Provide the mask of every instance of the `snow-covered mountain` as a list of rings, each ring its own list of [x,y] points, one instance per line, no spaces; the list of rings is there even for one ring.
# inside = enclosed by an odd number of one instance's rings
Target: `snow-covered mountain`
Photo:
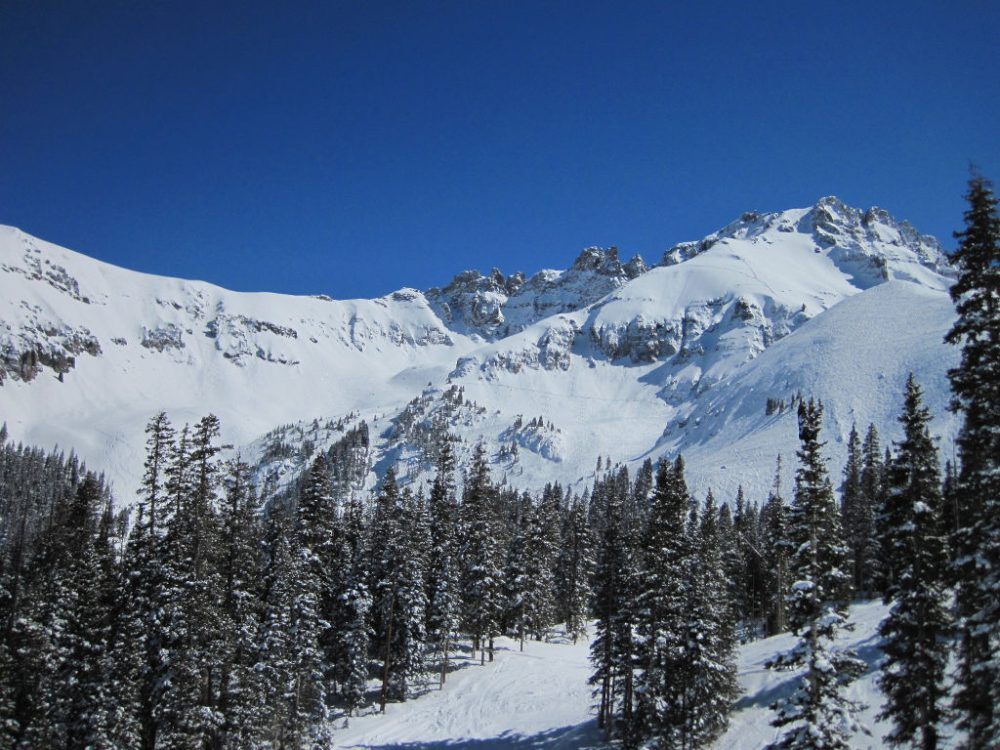
[[[221,417],[225,440],[279,482],[292,477],[316,448],[334,443],[365,423],[365,485],[395,460],[410,481],[424,477],[444,432],[461,439],[460,453],[483,439],[490,450],[496,475],[532,489],[552,480],[576,485],[589,481],[599,458],[631,462],[683,450],[695,489],[712,486],[725,498],[742,482],[758,498],[768,490],[777,453],[790,458],[797,444],[793,401],[800,396],[821,398],[826,405],[828,451],[839,463],[852,421],[862,429],[872,420],[892,439],[906,372],[917,373],[947,446],[954,432],[945,373],[958,354],[941,342],[954,317],[947,290],[954,273],[937,242],[876,208],[860,211],[826,197],[809,208],[765,214],[750,213],[700,241],[675,244],[651,268],[638,256],[623,264],[616,249],[587,248],[566,271],[543,270],[534,275],[464,272],[439,289],[404,289],[372,301],[231,292],[206,283],[152,276],[113,267],[6,227],[0,227],[0,415],[15,440],[76,449],[92,466],[106,470],[126,502],[141,473],[144,424],[153,413],[165,409],[178,424],[211,412]]]

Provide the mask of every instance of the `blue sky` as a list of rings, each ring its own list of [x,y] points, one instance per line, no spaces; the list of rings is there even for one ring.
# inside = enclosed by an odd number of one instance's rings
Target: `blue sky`
[[[588,245],[614,245],[652,260],[674,242],[700,238],[746,211],[806,206],[827,193],[864,208],[877,203],[952,246],[950,232],[960,227],[969,162],[1000,181],[1000,4],[993,2],[686,3],[509,1],[399,2],[43,2],[9,0],[0,4],[0,221],[112,263],[149,272],[208,280],[231,288],[352,297],[381,295],[399,287],[440,285],[463,268],[533,271],[566,266]]]

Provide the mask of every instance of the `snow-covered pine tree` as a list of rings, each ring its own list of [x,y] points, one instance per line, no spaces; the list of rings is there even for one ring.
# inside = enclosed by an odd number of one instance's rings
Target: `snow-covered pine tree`
[[[224,482],[225,494],[220,513],[221,527],[219,565],[221,580],[221,636],[220,640],[222,673],[219,678],[218,709],[222,718],[214,745],[222,750],[238,750],[252,746],[265,722],[261,711],[263,692],[256,666],[257,660],[256,647],[261,614],[261,603],[258,587],[260,533],[256,492],[251,481],[251,468],[240,459],[229,462]]]
[[[324,674],[325,658],[320,645],[320,635],[326,624],[320,619],[318,598],[310,580],[307,556],[303,555],[295,536],[294,522],[283,513],[275,513],[270,519],[267,542],[267,563],[265,574],[264,612],[259,637],[257,670],[261,678],[265,711],[260,743],[263,748],[296,748],[322,732],[323,721],[327,718]]]
[[[342,617],[338,624],[343,658],[336,666],[336,673],[343,703],[349,715],[364,704],[368,675],[367,657],[371,642],[368,625],[368,618],[372,604],[371,598],[363,576],[355,569],[351,569],[351,574],[340,596]]]
[[[683,711],[687,725],[682,734],[685,739],[682,748],[704,747],[726,730],[733,702],[739,694],[735,659],[736,639],[732,611],[732,595],[722,563],[721,542],[719,534],[719,511],[710,490],[705,499],[700,519],[692,510],[689,535],[694,547],[687,615],[684,668],[686,688],[683,703]]]
[[[785,728],[781,737],[769,747],[778,750],[847,750],[849,737],[862,728],[854,717],[859,705],[842,694],[842,689],[862,672],[864,665],[851,651],[835,649],[832,644],[838,630],[849,626],[844,606],[844,592],[849,584],[849,576],[844,567],[847,557],[836,506],[819,439],[823,406],[811,400],[799,404],[798,419],[801,447],[797,454],[800,462],[796,477],[795,501],[789,512],[788,532],[793,551],[790,562],[791,588],[788,604],[789,627],[800,640],[792,650],[776,657],[767,666],[778,669],[805,667],[805,674],[793,694],[776,702],[772,707],[778,713],[772,725]]]
[[[527,537],[535,512],[534,504],[529,493],[524,491],[515,505],[516,511],[515,516],[510,525],[504,567],[504,629],[519,641],[521,652],[531,622],[527,604],[528,594],[531,583],[527,570]]]
[[[725,600],[730,608],[727,614],[728,624],[741,633],[742,638],[750,639],[755,628],[750,609],[750,601],[748,597],[746,560],[745,555],[747,551],[739,542],[735,528],[733,516],[727,504],[722,504],[718,509],[718,515],[714,521],[718,537],[720,562],[724,573],[725,587]],[[737,496],[742,500],[742,491]],[[692,539],[697,540],[697,534]],[[738,514],[742,515],[742,508]]]
[[[579,637],[586,634],[586,623],[589,618],[589,606],[591,595],[590,583],[595,567],[593,537],[588,523],[587,498],[576,496],[564,516],[556,579],[557,587],[558,616],[565,623],[567,635],[576,643]]]
[[[645,531],[640,539],[640,563],[636,598],[637,620],[635,630],[638,639],[635,662],[641,672],[636,676],[640,733],[643,738],[651,738],[662,748],[692,748],[692,719],[686,702],[691,677],[687,639],[694,570],[694,543],[688,534],[687,523],[691,501],[685,480],[683,459],[678,456],[672,466],[665,459],[658,462],[653,493]]]
[[[787,626],[786,611],[786,599],[788,592],[788,561],[790,544],[787,533],[787,511],[781,491],[781,455],[776,458],[776,469],[774,482],[768,499],[760,515],[762,553],[765,557],[767,574],[765,575],[764,592],[768,635],[774,635],[785,631]]]
[[[943,514],[938,451],[928,431],[931,415],[923,404],[922,391],[911,373],[907,381],[904,410],[900,418],[905,433],[888,468],[886,504],[880,518],[880,546],[889,557],[895,575],[893,585],[883,598],[893,606],[880,628],[885,656],[878,685],[887,697],[880,716],[893,722],[893,730],[884,738],[891,746],[908,745],[925,750],[937,750],[947,695],[945,679],[950,631],[949,605],[945,579],[949,559]]]
[[[869,423],[862,446],[862,464],[860,476],[860,506],[870,509],[874,520],[881,513],[885,502],[886,463],[881,446],[878,431],[874,423]],[[875,593],[882,593],[892,582],[893,573],[884,561],[882,552],[878,545],[877,538],[873,538],[870,544],[873,550],[866,564],[869,570],[868,579]],[[874,521],[870,532],[874,535]]]
[[[976,173],[969,182],[964,230],[955,233],[961,244],[953,256],[960,273],[950,292],[959,316],[945,340],[962,347],[961,363],[949,372],[953,394],[952,407],[965,417],[957,440],[960,464],[956,492],[959,520],[954,542],[957,548],[954,567],[959,634],[959,664],[954,706],[959,716],[959,727],[966,731],[965,747],[971,750],[1000,747],[1000,607],[1000,429],[1000,285],[1000,219],[992,183]]]
[[[597,620],[590,651],[590,660],[594,670],[589,681],[598,700],[598,724],[608,738],[617,737],[628,747],[635,747],[640,739],[635,713],[636,627],[636,596],[638,581],[636,539],[631,522],[625,518],[627,484],[616,480],[609,474],[604,480],[595,482],[591,507],[599,507],[604,513],[598,524],[599,532],[594,580],[593,610]]]
[[[165,414],[161,412],[153,417],[147,425],[145,472],[138,494],[137,517],[126,546],[122,566],[123,601],[118,616],[117,635],[112,648],[112,674],[114,694],[118,708],[113,730],[115,741],[122,746],[153,750],[157,745],[161,727],[160,707],[167,685],[167,618],[174,608],[167,599],[169,568],[165,535],[177,510],[170,491],[179,487],[174,472],[178,469],[170,459],[175,455],[175,433]]]
[[[644,525],[649,508],[651,494],[653,490],[655,473],[652,460],[647,458],[640,467],[636,474],[628,499],[628,512],[636,521],[636,525]]]
[[[215,443],[219,433],[219,419],[211,415],[201,419],[192,432],[185,429],[168,466],[170,503],[175,510],[169,521],[162,547],[165,574],[159,591],[163,608],[163,663],[165,687],[156,706],[157,746],[171,750],[209,742],[216,736],[222,721],[218,706],[221,672],[221,610],[219,605],[221,588],[217,557],[220,534],[219,519],[215,508],[219,473],[215,457],[219,450]]]
[[[747,501],[741,484],[738,488],[733,514],[729,516],[729,506],[721,505],[719,512],[719,529],[722,563],[727,570],[734,596],[730,597],[742,631],[742,638],[747,639],[758,637],[765,619],[764,606],[764,561],[761,549],[759,514],[756,504]]]
[[[426,596],[424,579],[429,535],[428,523],[422,499],[418,502],[407,489],[400,493],[394,470],[390,468],[387,472],[375,505],[369,542],[372,558],[370,589],[373,595],[374,633],[373,645],[382,662],[382,707],[389,700],[406,700],[409,683],[423,670],[423,653],[425,636]]]
[[[454,483],[455,463],[450,440],[442,440],[436,464],[436,475],[430,491],[429,506],[431,544],[426,581],[427,589],[427,617],[426,630],[429,641],[433,642],[441,658],[440,683],[442,687],[447,677],[449,651],[457,638],[461,613],[461,596],[459,588],[459,546],[457,536],[457,528],[459,512]]]
[[[311,463],[300,484],[296,506],[296,541],[298,552],[306,563],[305,568],[310,594],[316,599],[320,619],[319,644],[322,652],[323,694],[330,700],[335,692],[334,686],[333,666],[338,648],[339,633],[332,627],[339,594],[335,588],[337,541],[340,530],[338,524],[338,499],[334,496],[330,475],[330,464],[326,454],[321,451]]]
[[[538,504],[530,508],[524,542],[524,572],[525,578],[523,610],[526,629],[535,639],[540,640],[546,630],[554,621],[554,607],[553,596],[555,588],[554,576],[558,554],[557,539],[561,490],[557,487],[547,487]]]
[[[89,473],[79,485],[73,498],[64,506],[58,507],[54,524],[44,536],[34,568],[32,620],[37,636],[39,679],[32,696],[34,719],[25,725],[21,747],[59,747],[75,750],[112,748],[109,720],[110,700],[106,654],[111,612],[105,595],[109,582],[104,578],[108,568],[99,558],[110,553],[109,545],[101,540],[98,520],[102,505],[102,488],[96,477]]]
[[[430,543],[430,525],[426,501],[422,493],[415,495],[407,487],[402,494],[404,515],[402,528],[403,536],[400,543],[405,564],[401,567],[396,610],[398,621],[393,627],[394,673],[397,684],[393,692],[406,697],[408,687],[425,673],[426,627],[426,594],[425,581]]]
[[[871,490],[866,491],[864,485],[872,483],[871,468],[868,469],[868,481],[863,484],[862,477],[866,467],[861,441],[856,425],[852,425],[848,441],[848,451],[841,488],[841,511],[846,542],[850,551],[849,561],[853,590],[859,594],[871,593],[874,589],[873,576],[877,564],[878,548],[875,531],[876,508],[875,503],[878,499]],[[869,450],[873,445],[877,451],[877,435],[872,435]]]
[[[474,646],[481,650],[481,662],[485,662],[488,644],[492,661],[492,640],[498,635],[503,604],[502,577],[502,546],[500,542],[495,497],[496,493],[490,479],[485,447],[480,443],[476,448],[465,482],[462,503],[462,516],[466,525],[461,555],[463,603],[463,618],[467,632],[472,633]]]
[[[329,632],[335,634],[333,653],[327,656],[341,704],[350,715],[364,703],[368,675],[368,655],[371,643],[370,618],[372,601],[368,584],[367,558],[364,547],[364,514],[360,499],[352,493],[345,505],[336,539],[335,556],[331,569],[335,605],[331,615]]]

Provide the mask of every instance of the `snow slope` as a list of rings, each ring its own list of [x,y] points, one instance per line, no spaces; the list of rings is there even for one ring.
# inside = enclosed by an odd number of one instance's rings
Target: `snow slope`
[[[438,691],[436,685],[421,697],[401,704],[388,704],[385,716],[375,713],[349,719],[345,728],[340,722],[333,736],[335,748],[440,748],[449,747],[526,749],[530,747],[579,748],[604,746],[590,711],[588,644],[585,640],[575,644],[526,641],[523,653],[517,643],[507,638],[499,638],[495,661],[481,666],[478,659],[468,659],[459,670],[451,674],[443,690]]]
[[[371,714],[338,723],[333,736],[335,748],[438,750],[449,748],[495,750],[541,748],[573,750],[606,746],[590,710],[592,699],[586,681],[590,671],[588,660],[589,644],[585,639],[576,644],[526,642],[524,654],[517,651],[517,643],[502,638],[495,663],[482,666],[471,660],[450,677],[443,691],[434,690],[406,703],[388,705],[386,715]],[[737,701],[728,731],[712,745],[714,750],[757,750],[775,739],[779,730],[769,726],[774,713],[768,707],[778,697],[789,694],[801,673],[767,671],[764,662],[795,644],[794,636],[786,634],[743,645],[738,656],[739,681],[744,694]],[[860,749],[885,747],[881,738],[889,731],[888,723],[875,721],[882,699],[876,683],[881,655],[876,631],[888,608],[875,601],[853,605],[850,617],[855,631],[841,633],[837,646],[853,648],[869,667],[846,693],[867,706],[860,716],[871,734],[852,737],[851,746]]]
[[[767,399],[789,400],[800,392],[826,403],[829,455],[839,463],[850,424],[874,422],[892,439],[907,371],[918,373],[947,452],[955,426],[945,411],[948,395],[945,373],[957,354],[941,342],[953,315],[947,292],[953,273],[937,242],[876,208],[861,212],[829,197],[808,208],[765,214],[750,213],[702,240],[674,245],[652,269],[638,258],[622,264],[616,250],[589,248],[565,271],[543,270],[534,275],[464,272],[440,290],[404,289],[372,301],[231,292],[202,282],[156,277],[110,266],[7,227],[0,227],[0,413],[14,440],[75,448],[90,465],[107,471],[125,501],[141,475],[144,424],[159,409],[180,424],[212,411],[222,419],[224,439],[246,457],[265,461],[269,444],[308,439],[313,450],[337,438],[336,431],[316,432],[320,423],[365,421],[371,434],[369,486],[391,462],[399,462],[405,481],[425,480],[441,429],[462,440],[461,456],[481,439],[489,449],[495,475],[519,487],[535,488],[554,480],[581,488],[591,480],[600,456],[630,463],[682,451],[697,491],[713,486],[724,499],[742,482],[753,499],[765,496],[776,454],[792,457],[797,439],[793,412],[766,414]],[[289,479],[308,459],[308,448],[279,466],[262,466]]]

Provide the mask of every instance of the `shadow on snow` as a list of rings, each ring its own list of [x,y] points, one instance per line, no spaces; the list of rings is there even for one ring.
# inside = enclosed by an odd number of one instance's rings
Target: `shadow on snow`
[[[596,725],[596,720],[591,720],[578,725],[557,728],[531,735],[523,735],[512,732],[505,732],[499,736],[486,738],[466,738],[450,740],[437,740],[421,742],[408,742],[379,745],[357,745],[353,747],[371,750],[596,750],[607,747],[601,732]]]

